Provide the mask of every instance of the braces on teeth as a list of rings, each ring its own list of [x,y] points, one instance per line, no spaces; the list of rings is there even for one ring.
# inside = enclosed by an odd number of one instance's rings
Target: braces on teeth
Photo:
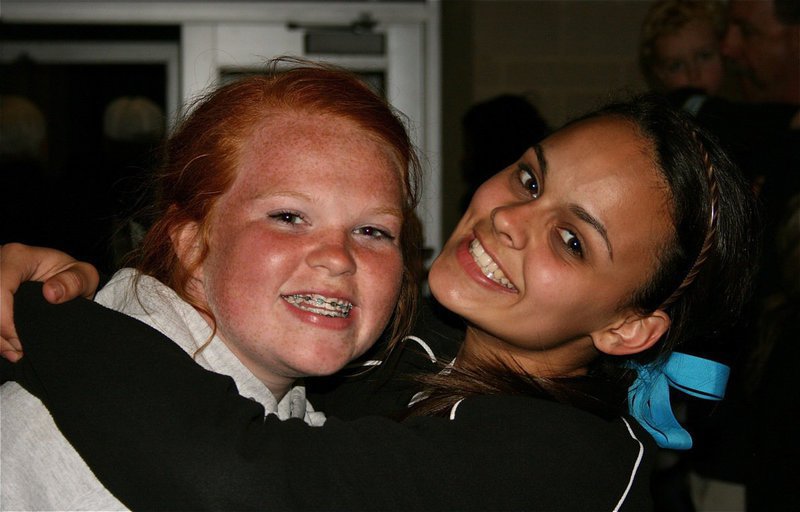
[[[469,251],[485,276],[495,282],[511,290],[517,290],[506,277],[503,272],[485,251],[478,240],[474,239],[470,244]]]
[[[329,299],[321,295],[315,294],[303,295],[305,294],[294,294],[292,295],[286,295],[282,296],[285,300],[303,310],[330,317],[339,317],[346,318],[354,306],[346,301],[335,299]]]

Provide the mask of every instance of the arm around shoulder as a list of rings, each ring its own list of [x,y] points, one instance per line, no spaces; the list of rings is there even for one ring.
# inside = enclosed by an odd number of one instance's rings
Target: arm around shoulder
[[[420,417],[398,422],[376,416],[347,422],[331,419],[322,427],[310,427],[300,421],[279,421],[254,402],[239,396],[229,378],[204,371],[176,346],[139,322],[101,308],[92,314],[105,325],[102,335],[71,332],[60,336],[74,347],[52,350],[39,340],[31,345],[30,361],[45,382],[49,398],[46,402],[60,427],[105,485],[133,509],[262,509],[266,507],[297,509],[400,510],[594,509],[615,507],[620,501],[641,504],[641,489],[647,486],[647,457],[642,461],[642,442],[629,436],[624,425],[558,404],[524,397],[479,397],[463,401],[452,418]],[[41,330],[23,328],[23,337],[45,336]],[[133,333],[137,342],[123,342]]]

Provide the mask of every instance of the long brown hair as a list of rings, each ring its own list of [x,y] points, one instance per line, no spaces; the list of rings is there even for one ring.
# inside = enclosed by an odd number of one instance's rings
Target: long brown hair
[[[695,124],[689,116],[672,108],[665,99],[654,95],[643,95],[624,102],[614,103],[576,120],[613,116],[630,123],[647,146],[655,166],[669,187],[673,236],[662,243],[657,267],[619,309],[631,308],[645,315],[661,308],[670,314],[671,328],[650,350],[626,357],[601,354],[590,364],[588,377],[599,392],[595,393],[585,378],[543,378],[525,373],[522,368],[496,360],[462,362],[448,374],[422,377],[431,399],[419,402],[413,414],[442,414],[460,399],[477,394],[529,394],[596,410],[598,401],[605,400],[610,408],[619,409],[625,404],[624,391],[636,375],[629,362],[660,364],[678,346],[690,341],[711,339],[727,326],[734,324],[751,291],[758,254],[757,221],[754,198],[740,172],[713,137]],[[617,389],[601,390],[603,382]]]

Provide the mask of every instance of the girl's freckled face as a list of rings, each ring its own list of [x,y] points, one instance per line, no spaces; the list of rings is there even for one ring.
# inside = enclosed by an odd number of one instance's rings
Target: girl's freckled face
[[[333,373],[371,346],[388,323],[399,293],[402,271],[400,243],[402,193],[399,169],[386,150],[351,121],[330,116],[282,113],[257,124],[240,155],[236,178],[231,188],[218,200],[210,219],[209,254],[196,274],[199,284],[194,291],[216,317],[219,336],[246,366],[264,382]]]
[[[620,317],[620,308],[654,271],[658,252],[672,232],[668,203],[668,190],[652,160],[649,147],[630,124],[619,119],[603,117],[575,123],[545,139],[540,146],[525,153],[520,160],[485,183],[476,193],[470,206],[431,269],[429,279],[431,290],[440,303],[468,320],[468,335],[490,346],[523,353],[531,351],[543,353],[587,336]]]

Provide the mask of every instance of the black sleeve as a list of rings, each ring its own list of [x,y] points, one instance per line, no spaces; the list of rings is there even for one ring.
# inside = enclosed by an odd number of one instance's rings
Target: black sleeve
[[[14,364],[3,358],[0,358],[0,384],[10,381],[14,380],[13,369],[14,371]]]
[[[80,299],[59,307],[45,304],[38,290],[26,287],[17,295],[15,313],[30,371],[24,378],[38,380],[36,388],[61,429],[105,485],[131,509],[190,510],[502,510],[610,510],[621,501],[634,511],[649,507],[642,431],[634,426],[638,439],[619,420],[610,422],[566,406],[522,397],[480,397],[464,400],[455,418],[418,418],[399,423],[378,416],[343,422],[332,417],[323,427],[309,427],[300,420],[278,421],[273,415],[265,418],[261,405],[239,396],[231,379],[202,369],[173,343],[140,322]]]
[[[463,321],[455,319],[452,315],[430,299],[422,297],[416,313],[416,320],[411,332],[414,339],[406,338],[392,350],[388,351],[388,339],[384,336],[361,358],[333,376],[304,379],[308,398],[317,410],[323,410],[327,416],[348,420],[370,415],[396,417],[404,415],[411,400],[421,388],[416,376],[440,371],[455,358],[464,336]],[[382,362],[366,370],[363,362],[368,360]]]

